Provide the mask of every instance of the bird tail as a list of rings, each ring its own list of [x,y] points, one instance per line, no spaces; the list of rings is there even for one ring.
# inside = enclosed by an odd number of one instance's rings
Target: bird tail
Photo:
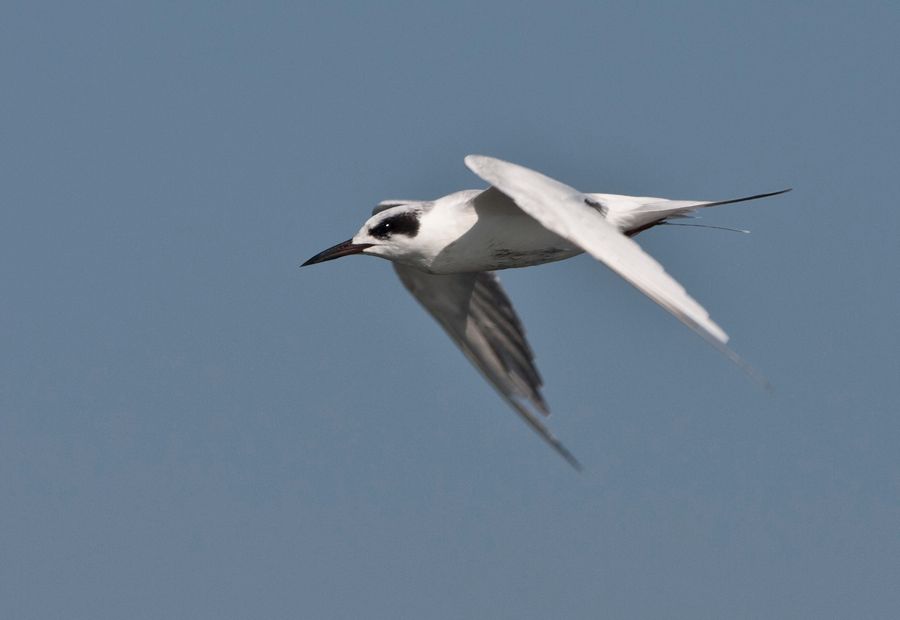
[[[786,193],[792,190],[792,188],[787,188],[778,191],[747,196],[738,198],[719,201],[705,202],[696,203],[695,208],[703,208],[726,205],[731,204],[748,201],[774,196]]]
[[[609,221],[628,234],[635,234],[671,218],[687,217],[697,209],[733,204],[779,195],[792,190],[789,188],[778,191],[718,201],[705,201],[673,200],[651,197],[637,197],[608,194],[587,194],[604,211]]]

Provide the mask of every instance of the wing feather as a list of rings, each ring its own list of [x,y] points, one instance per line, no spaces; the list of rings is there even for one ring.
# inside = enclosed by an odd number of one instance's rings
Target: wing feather
[[[419,302],[438,322],[471,362],[506,401],[541,437],[575,468],[581,470],[581,465],[572,454],[542,423],[539,414],[549,415],[549,410],[541,394],[542,379],[534,363],[534,355],[526,339],[522,325],[495,275],[488,272],[441,275],[429,274],[408,266],[394,263],[394,267],[402,283]]]

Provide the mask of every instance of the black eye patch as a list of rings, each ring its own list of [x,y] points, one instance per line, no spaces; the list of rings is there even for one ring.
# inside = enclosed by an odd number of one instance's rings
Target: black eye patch
[[[370,235],[376,238],[382,239],[386,239],[395,234],[401,234],[410,237],[415,237],[419,230],[419,219],[416,213],[402,213],[385,219],[369,230]]]

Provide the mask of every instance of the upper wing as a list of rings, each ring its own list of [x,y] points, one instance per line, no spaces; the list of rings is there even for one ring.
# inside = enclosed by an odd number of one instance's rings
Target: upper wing
[[[729,337],[709,316],[705,309],[687,294],[684,288],[663,270],[661,265],[641,249],[639,245],[609,223],[590,197],[567,185],[525,167],[485,156],[470,155],[465,158],[466,165],[479,176],[510,197],[525,212],[551,231],[576,244],[624,278],[724,353],[757,380],[766,381],[726,346]]]
[[[487,272],[440,275],[429,274],[394,262],[394,267],[403,284],[438,322],[480,372],[535,431],[575,468],[580,470],[581,466],[575,457],[546,428],[535,411],[547,415],[549,411],[540,391],[542,380],[534,364],[534,355],[526,339],[521,323],[495,275]]]

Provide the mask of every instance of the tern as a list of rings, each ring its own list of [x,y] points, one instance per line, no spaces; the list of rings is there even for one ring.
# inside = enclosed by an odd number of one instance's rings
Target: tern
[[[582,469],[578,460],[545,426],[541,417],[551,413],[541,393],[542,381],[521,322],[494,272],[503,269],[527,267],[566,259],[587,252],[648,296],[762,383],[766,381],[727,346],[728,337],[696,300],[631,238],[637,234],[676,218],[689,217],[694,210],[779,195],[790,189],[721,201],[679,200],[584,192],[523,166],[487,156],[470,155],[465,158],[465,166],[490,185],[487,189],[458,191],[434,200],[389,200],[380,202],[355,236],[315,255],[300,266],[311,265],[350,255],[365,254],[390,260],[402,283],[441,326],[483,376],[534,431],[576,469]]]

